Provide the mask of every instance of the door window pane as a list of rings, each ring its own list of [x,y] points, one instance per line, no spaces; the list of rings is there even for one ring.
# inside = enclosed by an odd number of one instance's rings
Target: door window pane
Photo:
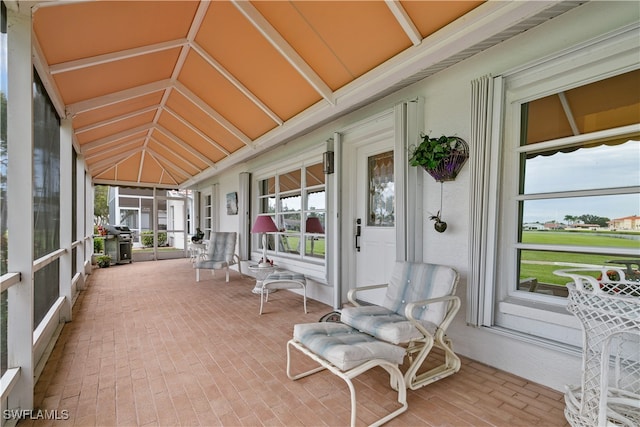
[[[394,226],[395,222],[395,191],[394,174],[393,151],[380,154],[368,158],[368,197],[367,226]]]

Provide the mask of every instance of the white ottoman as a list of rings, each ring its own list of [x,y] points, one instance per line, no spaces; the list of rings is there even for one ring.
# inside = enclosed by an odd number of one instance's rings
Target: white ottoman
[[[370,425],[378,426],[383,424],[407,410],[406,393],[406,386],[403,374],[398,367],[403,361],[406,350],[402,347],[380,341],[345,324],[332,322],[317,322],[319,323],[295,324],[293,338],[287,342],[287,375],[291,380],[296,380],[326,369],[343,379],[348,385],[351,396],[351,426],[355,426],[356,420],[356,393],[351,379],[365,372],[374,367],[379,366],[389,373],[391,387],[398,392],[398,401],[401,406]],[[293,375],[291,371],[291,347],[295,348],[321,365],[308,371]]]
[[[261,292],[260,313],[261,315],[263,311],[263,303],[268,301],[270,291],[278,289],[292,289],[299,288],[303,290],[303,305],[305,314],[307,313],[306,296],[306,279],[304,274],[282,270],[273,273],[266,277],[263,283]]]

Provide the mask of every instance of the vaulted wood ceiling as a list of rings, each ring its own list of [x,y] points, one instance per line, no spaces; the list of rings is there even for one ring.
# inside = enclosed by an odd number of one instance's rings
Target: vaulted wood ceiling
[[[42,2],[33,8],[34,62],[61,116],[72,119],[74,144],[87,161],[88,169],[95,183],[177,188],[192,184],[382,96],[436,72],[581,4],[577,2],[385,1],[102,1]]]

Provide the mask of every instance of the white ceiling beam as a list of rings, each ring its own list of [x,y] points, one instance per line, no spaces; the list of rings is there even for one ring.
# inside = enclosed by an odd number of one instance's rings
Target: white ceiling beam
[[[60,73],[68,72],[122,60],[172,49],[187,45],[187,39],[183,38],[154,44],[95,56],[61,63],[52,65],[49,70],[53,76]]]
[[[141,182],[141,178],[144,166],[146,154],[146,151],[143,146],[142,148],[143,148],[141,155],[140,161],[138,167],[138,174],[136,182]]]
[[[91,124],[74,130],[75,134],[79,134],[90,131],[122,121],[156,110],[160,107],[159,103],[151,106],[125,114],[102,121]]]
[[[253,143],[250,138],[239,129],[201,99],[199,97],[180,82],[175,82],[175,89],[188,99],[195,105],[216,121],[223,127],[246,145],[251,147]]]
[[[170,131],[159,124],[155,125],[156,130],[164,135],[170,139],[175,143],[211,167],[215,166],[215,162],[214,162],[191,146],[183,141],[175,135]]]
[[[74,103],[67,106],[67,115],[73,116],[79,113],[89,111],[103,107],[132,99],[152,93],[167,89],[171,86],[171,79],[165,79],[140,86],[120,91]]]
[[[83,155],[89,150],[95,149],[100,147],[106,145],[113,143],[139,133],[147,131],[153,126],[151,123],[148,123],[129,129],[86,143],[81,145],[81,151]]]
[[[111,158],[105,159],[88,166],[90,171],[91,171],[91,175],[94,176],[98,175],[111,168],[116,166],[123,161],[129,158],[133,155],[143,150],[142,146],[136,147],[122,153]]]
[[[247,19],[298,72],[326,101],[333,105],[335,104],[335,98],[332,90],[293,48],[286,41],[276,30],[258,11],[249,1],[243,1],[233,0],[232,3]]]
[[[232,84],[244,95],[266,114],[275,122],[279,125],[283,125],[283,120],[265,104],[252,92],[245,86],[231,73],[226,69],[198,44],[194,41],[191,46],[193,50],[199,54],[206,62],[214,68],[226,79]]]
[[[36,69],[41,80],[46,89],[49,96],[59,116],[62,118],[66,118],[65,104],[58,87],[50,72],[50,70],[36,35],[32,27],[32,52],[33,64]]]
[[[163,169],[167,169],[163,164],[163,163],[167,164],[169,167],[177,172],[185,178],[189,178],[193,175],[178,166],[173,162],[155,151],[147,147],[146,149],[147,153],[157,161]]]
[[[570,106],[566,96],[565,92],[559,92],[558,95],[560,101],[564,112],[572,130],[574,136],[576,135],[580,135],[580,131],[575,120],[575,117]]]
[[[417,28],[404,8],[398,0],[385,0],[386,5],[390,10],[402,28],[405,33],[411,41],[414,46],[421,44],[422,40],[422,36]]]
[[[166,150],[174,157],[189,165],[198,171],[198,172],[202,172],[203,169],[201,169],[196,166],[186,159],[180,154],[171,148],[158,140],[152,136],[148,139],[158,144],[164,148]],[[148,145],[148,142],[147,144],[147,148],[150,149]],[[157,151],[152,149],[153,151],[157,153]],[[192,176],[192,174],[189,175]]]
[[[175,118],[207,142],[214,148],[220,151],[226,155],[232,154],[226,149],[220,145],[199,129],[183,117],[173,110],[165,106],[164,110]]]

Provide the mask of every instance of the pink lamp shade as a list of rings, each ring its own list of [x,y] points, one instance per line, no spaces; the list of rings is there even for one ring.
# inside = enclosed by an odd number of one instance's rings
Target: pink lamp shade
[[[306,221],[306,231],[307,233],[311,233],[324,234],[324,231],[320,218],[316,217],[309,217]]]
[[[258,216],[252,228],[251,233],[262,233],[277,232],[278,229],[270,216]]]

